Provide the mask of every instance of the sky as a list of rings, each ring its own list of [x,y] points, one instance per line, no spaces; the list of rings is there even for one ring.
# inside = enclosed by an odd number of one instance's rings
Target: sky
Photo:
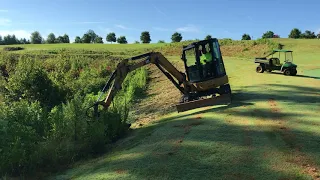
[[[241,39],[242,34],[247,33],[254,39],[260,38],[264,32],[271,30],[285,39],[293,28],[299,28],[301,31],[310,30],[316,33],[320,32],[320,0],[309,0],[305,1],[297,0],[54,0],[50,1],[44,0],[0,0],[0,35],[14,34],[19,38],[23,38],[30,39],[30,34],[34,31],[39,31],[42,37],[46,39],[49,33],[53,32],[56,36],[68,34],[72,43],[76,36],[81,36],[90,29],[94,31],[105,40],[107,34],[111,32],[115,32],[117,36],[125,36],[130,44],[136,40],[140,41],[140,36],[142,31],[149,31],[151,36],[152,43],[162,39],[167,42],[171,42],[171,36],[174,32],[178,32],[182,34],[183,40],[196,39],[204,39],[207,34],[217,38],[224,38]]]

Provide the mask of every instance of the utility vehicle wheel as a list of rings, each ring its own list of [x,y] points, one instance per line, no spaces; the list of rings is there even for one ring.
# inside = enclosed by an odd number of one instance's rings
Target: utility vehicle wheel
[[[259,73],[263,73],[264,71],[263,67],[260,65],[256,68],[256,72]]]
[[[297,74],[297,70],[292,70],[291,72],[291,76],[295,76]]]
[[[267,73],[268,71],[269,73],[273,71],[271,69],[267,69]]]
[[[284,75],[288,76],[291,75],[291,71],[288,69],[287,68],[284,72]]]

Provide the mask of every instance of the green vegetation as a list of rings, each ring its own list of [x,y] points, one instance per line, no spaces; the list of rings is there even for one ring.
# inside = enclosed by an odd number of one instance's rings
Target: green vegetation
[[[249,34],[243,34],[242,39],[243,40],[251,40],[251,38]]]
[[[116,101],[108,111],[103,111],[98,121],[86,123],[93,120],[86,116],[87,108],[95,102],[99,92],[105,84],[107,79],[117,62],[110,59],[94,59],[87,56],[62,54],[58,54],[45,60],[25,54],[15,54],[2,52],[0,58],[0,89],[1,93],[0,98],[0,122],[1,126],[0,133],[0,176],[13,176],[20,175],[25,176],[40,175],[35,173],[39,171],[44,172],[53,172],[67,166],[77,160],[105,152],[109,144],[126,134],[128,129],[127,121],[129,111],[133,102],[143,91],[146,84],[147,73],[144,68],[129,74],[124,83],[122,91],[116,97]]]
[[[140,39],[142,43],[150,43],[151,41],[150,33],[147,31],[145,31],[141,33]]]

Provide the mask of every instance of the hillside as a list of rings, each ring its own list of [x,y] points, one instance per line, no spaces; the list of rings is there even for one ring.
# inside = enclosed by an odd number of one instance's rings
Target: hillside
[[[109,147],[109,152],[96,158],[80,161],[50,177],[50,179],[200,179],[320,179],[320,154],[318,150],[320,148],[319,133],[320,122],[317,114],[320,109],[320,40],[312,40],[275,39],[271,41],[231,41],[226,39],[220,41],[225,64],[233,93],[232,105],[226,106],[208,107],[181,113],[176,113],[173,105],[179,101],[180,93],[155,66],[148,66],[147,90],[135,100],[129,115],[133,130],[126,137],[119,140]],[[80,57],[89,57],[100,64],[115,60],[115,64],[121,58],[147,52],[151,50],[162,52],[178,69],[184,70],[180,58],[180,50],[182,43],[175,44],[131,45],[78,45],[32,46],[26,45],[24,51],[9,53],[14,55],[23,54],[32,55],[51,61],[55,57],[62,57],[71,52]],[[262,56],[274,48],[278,48],[278,43],[285,44],[284,48],[294,50],[294,61],[298,66],[298,75],[294,77],[283,75],[275,72],[259,74],[255,72],[254,57]],[[101,61],[104,57],[108,61]]]

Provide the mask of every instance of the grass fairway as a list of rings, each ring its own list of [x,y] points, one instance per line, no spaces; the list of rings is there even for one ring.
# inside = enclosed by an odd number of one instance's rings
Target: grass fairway
[[[311,50],[308,43],[301,41],[296,43],[292,40],[282,40],[289,50],[293,48],[295,61],[298,65],[298,75],[294,77],[290,76],[285,76],[276,72],[259,74],[255,72],[256,64],[253,63],[253,59],[230,57],[225,57],[225,63],[233,92],[233,102],[228,106],[207,107],[182,113],[169,114],[156,121],[147,122],[141,127],[135,129],[131,136],[116,143],[110,153],[95,159],[77,164],[71,169],[52,177],[52,179],[320,179],[320,120],[319,116],[320,106],[320,69],[319,65],[320,51]],[[160,88],[166,84],[170,81],[158,81],[154,77],[152,86]],[[179,94],[177,89],[172,88],[168,90],[163,90],[174,96]],[[312,47],[320,49],[320,41],[314,41]],[[161,95],[162,91],[158,91],[154,94]],[[172,98],[169,95],[162,98]]]

